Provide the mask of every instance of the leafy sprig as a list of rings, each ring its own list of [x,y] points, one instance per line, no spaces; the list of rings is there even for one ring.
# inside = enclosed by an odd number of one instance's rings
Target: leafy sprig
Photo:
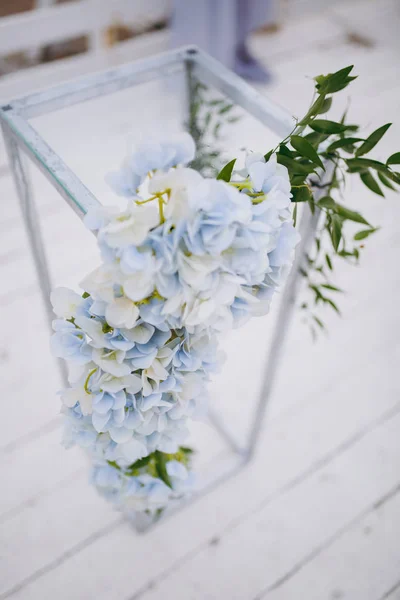
[[[314,246],[301,270],[312,298],[310,302],[302,302],[301,308],[314,336],[318,329],[325,329],[324,323],[315,313],[315,308],[322,304],[341,314],[335,297],[343,291],[332,282],[336,257],[358,264],[364,240],[380,229],[369,223],[360,212],[352,210],[342,203],[345,183],[349,176],[357,176],[369,191],[383,197],[387,189],[396,190],[400,182],[400,173],[393,168],[400,163],[400,152],[394,153],[384,162],[368,157],[392,124],[388,123],[373,131],[367,138],[361,136],[359,125],[346,122],[346,113],[338,123],[323,116],[331,109],[334,94],[344,90],[356,77],[352,75],[353,66],[348,66],[334,73],[315,77],[315,98],[305,116],[297,122],[292,132],[274,149],[265,154],[265,161],[275,152],[279,163],[287,167],[291,184],[292,201],[294,205],[293,218],[296,224],[298,204],[307,203],[312,213],[318,210],[321,214],[319,228],[314,241]],[[218,177],[229,182],[235,162],[231,161],[221,171]],[[347,222],[363,225],[362,229],[348,237]]]
[[[222,166],[222,160],[223,150],[220,144],[222,131],[225,124],[232,124],[238,121],[240,117],[234,113],[234,105],[225,98],[221,96],[217,97],[211,93],[208,87],[201,83],[190,78],[191,99],[189,116],[186,128],[193,138],[196,144],[196,157],[190,166],[205,176],[211,177],[215,177]]]
[[[142,458],[136,461],[130,465],[124,468],[120,467],[116,461],[107,461],[109,465],[116,469],[128,477],[136,477],[145,474],[150,475],[163,481],[168,487],[172,488],[171,482],[167,470],[167,463],[170,461],[178,461],[188,468],[190,465],[192,452],[194,451],[190,448],[181,446],[177,452],[173,454],[165,453],[157,450]]]

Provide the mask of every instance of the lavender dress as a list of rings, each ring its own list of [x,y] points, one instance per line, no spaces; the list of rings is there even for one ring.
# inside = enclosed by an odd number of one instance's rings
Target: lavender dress
[[[248,51],[246,45],[246,39],[252,31],[270,22],[274,18],[276,11],[276,0],[175,0],[172,27],[172,46],[176,47],[187,44],[195,44],[213,56],[229,68],[239,71],[247,64],[250,70],[257,64]],[[241,71],[241,75],[247,75]],[[253,78],[249,72],[249,78]]]

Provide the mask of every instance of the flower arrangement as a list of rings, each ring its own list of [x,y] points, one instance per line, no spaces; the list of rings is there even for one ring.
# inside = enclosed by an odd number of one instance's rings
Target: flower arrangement
[[[222,362],[217,340],[220,333],[243,323],[253,315],[267,312],[274,291],[282,282],[292,263],[293,250],[299,237],[292,224],[289,172],[272,157],[266,162],[262,156],[249,156],[246,165],[246,178],[231,184],[222,180],[205,178],[194,170],[183,166],[194,159],[195,145],[188,133],[167,143],[150,142],[138,148],[119,172],[111,174],[109,180],[118,194],[130,197],[125,212],[106,208],[89,212],[85,219],[87,227],[96,233],[103,264],[82,281],[83,296],[62,287],[52,293],[53,308],[59,318],[54,322],[53,353],[68,362],[71,386],[60,394],[67,422],[66,445],[77,444],[87,449],[93,463],[92,480],[100,492],[120,506],[152,511],[162,508],[171,499],[181,496],[191,485],[189,449],[180,446],[187,434],[187,419],[203,415],[207,404],[206,381]]]
[[[203,416],[207,409],[207,382],[223,361],[218,339],[225,332],[244,323],[253,316],[267,314],[274,293],[282,285],[292,265],[295,247],[300,238],[294,226],[298,202],[308,202],[311,209],[324,211],[325,219],[323,226],[338,256],[356,256],[343,242],[343,224],[346,219],[366,224],[368,228],[354,237],[357,242],[374,231],[361,216],[336,202],[330,194],[338,185],[342,164],[350,172],[359,173],[363,182],[377,193],[382,192],[370,170],[375,169],[383,185],[400,182],[400,177],[390,166],[400,159],[394,154],[386,164],[362,157],[381,139],[382,129],[365,140],[354,137],[355,126],[315,118],[330,107],[331,95],[351,82],[349,68],[317,80],[317,98],[307,114],[279,146],[265,155],[249,154],[242,169],[234,174],[235,160],[229,161],[216,178],[206,177],[189,166],[195,159],[195,143],[188,133],[166,141],[149,140],[134,150],[118,172],[110,173],[108,181],[116,193],[128,199],[124,210],[107,207],[90,211],[85,218],[85,225],[96,235],[103,263],[82,281],[83,295],[65,288],[56,288],[51,297],[56,316],[52,346],[53,354],[67,361],[70,387],[60,392],[66,424],[65,444],[83,446],[91,459],[91,480],[100,493],[121,509],[157,513],[171,502],[190,493],[193,485],[190,448],[182,445],[186,439],[188,420]],[[336,287],[324,282],[320,287],[310,283],[318,302],[331,303],[320,289],[335,291]],[[321,183],[327,160],[334,163],[334,171],[328,182]],[[316,203],[312,192],[323,184],[327,194]],[[331,271],[332,262],[327,253],[324,258]],[[343,148],[355,158],[342,157]]]

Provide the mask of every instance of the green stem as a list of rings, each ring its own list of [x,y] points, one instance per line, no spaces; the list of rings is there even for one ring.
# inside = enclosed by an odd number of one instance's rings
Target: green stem
[[[164,202],[161,195],[158,198],[159,209],[160,217],[160,222],[162,225],[165,221],[163,206]]]
[[[84,389],[86,393],[90,395],[91,392],[89,391],[88,387],[89,381],[92,375],[97,371],[97,367],[90,371],[85,381],[84,385]]]

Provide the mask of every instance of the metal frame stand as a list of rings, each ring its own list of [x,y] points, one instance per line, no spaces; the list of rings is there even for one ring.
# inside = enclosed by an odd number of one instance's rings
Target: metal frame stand
[[[194,79],[214,87],[278,135],[285,137],[293,128],[293,119],[287,112],[260,94],[235,74],[195,47],[187,47],[87,77],[27,96],[0,108],[0,121],[30,246],[36,269],[50,328],[53,315],[50,299],[51,280],[37,214],[21,150],[36,164],[50,182],[81,219],[90,207],[99,205],[98,201],[28,122],[29,118],[110,93],[184,69],[186,74],[186,116],[189,123]],[[320,214],[318,208],[312,215],[307,205],[304,209],[300,226],[301,241],[297,249],[294,265],[284,290],[270,350],[266,359],[262,385],[246,444],[240,444],[226,427],[220,416],[213,412],[209,413],[209,422],[221,436],[232,451],[231,456],[216,465],[203,480],[202,486],[190,500],[198,498],[240,470],[253,456],[261,431],[267,406],[275,380],[284,347],[285,338],[292,318],[301,277],[300,271],[317,229]],[[137,531],[145,531],[154,521],[145,515],[140,515],[134,520]],[[60,361],[62,379],[66,381],[65,365]],[[167,514],[175,511],[173,507]]]

